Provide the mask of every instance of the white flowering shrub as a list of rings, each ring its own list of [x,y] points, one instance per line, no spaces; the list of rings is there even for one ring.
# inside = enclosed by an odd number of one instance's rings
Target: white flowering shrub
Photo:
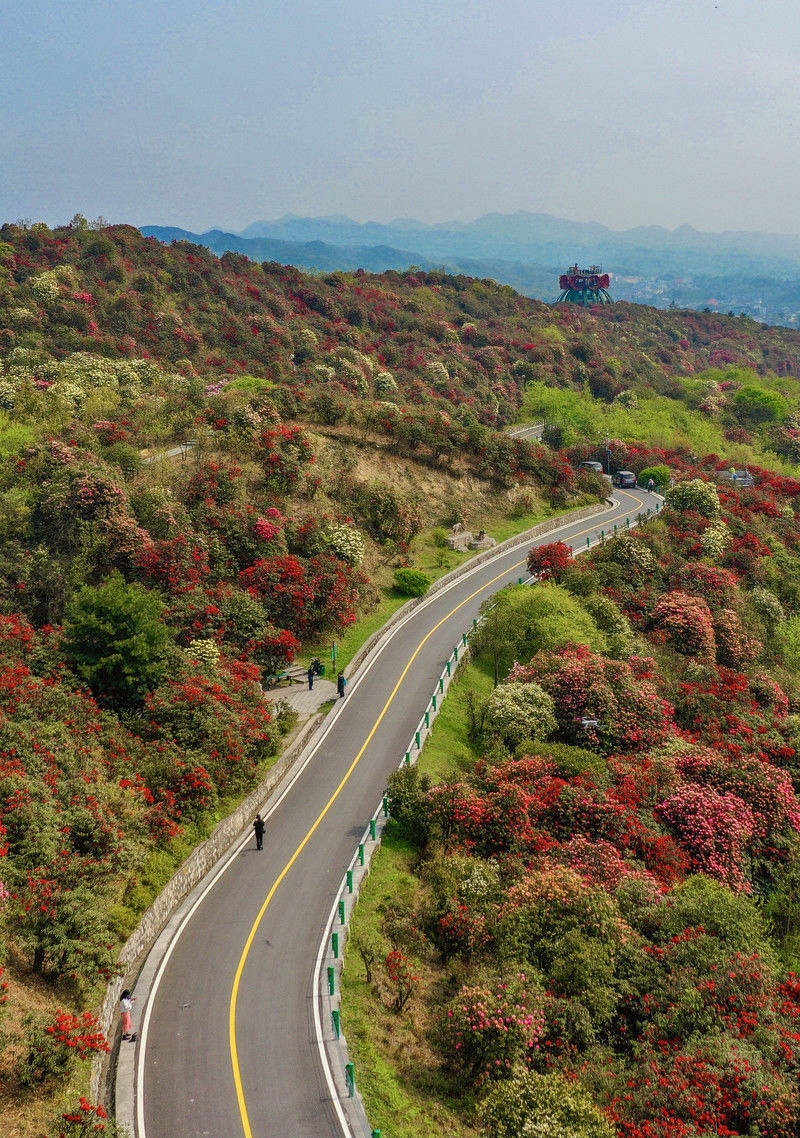
[[[312,353],[317,346],[318,340],[317,336],[313,330],[307,327],[300,330],[297,336],[296,341],[298,347]]]
[[[437,384],[443,386],[449,386],[450,382],[450,377],[446,367],[440,360],[433,360],[426,364],[425,370],[427,375],[428,382],[435,388]]]
[[[652,573],[657,567],[656,557],[640,535],[634,532],[626,531],[611,539],[611,559],[617,563],[631,570],[631,572],[642,576]]]
[[[9,323],[15,328],[23,328],[33,324],[36,320],[36,316],[29,308],[22,306],[18,306],[10,309],[9,314]]]
[[[748,591],[747,599],[752,607],[768,624],[775,625],[785,620],[785,613],[780,601],[769,589],[757,586]]]
[[[535,740],[544,740],[556,730],[555,706],[552,697],[536,683],[504,683],[495,688],[486,705],[485,724],[489,732],[499,735],[507,745],[514,746],[523,739],[530,737]]]
[[[396,394],[398,391],[397,383],[389,371],[381,371],[375,378],[375,388],[378,394],[384,395],[387,394]]]
[[[707,527],[699,539],[706,558],[718,559],[722,556],[731,540],[730,533],[727,526],[723,522],[719,521]]]
[[[0,379],[0,407],[6,409],[13,409],[16,397],[16,389],[14,384],[7,379]]]
[[[364,538],[358,530],[346,524],[339,524],[330,528],[327,535],[328,545],[337,556],[354,567],[359,565],[363,559],[365,548]]]
[[[204,676],[213,676],[218,673],[220,660],[220,648],[215,642],[205,639],[198,639],[190,642],[185,650],[186,655],[190,661],[196,665]]]
[[[665,494],[665,501],[674,511],[695,511],[708,518],[715,519],[721,516],[721,506],[717,489],[714,484],[698,479],[693,479],[681,482],[668,489]]]
[[[31,280],[30,287],[35,300],[43,307],[47,307],[53,304],[60,298],[60,286],[56,273],[51,270],[39,274]]]
[[[318,363],[312,367],[312,373],[319,382],[333,382],[336,378],[336,373],[334,368],[326,364]]]

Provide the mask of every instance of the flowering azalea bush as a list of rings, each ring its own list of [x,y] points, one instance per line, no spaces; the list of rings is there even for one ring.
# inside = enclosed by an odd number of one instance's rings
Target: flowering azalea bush
[[[527,558],[527,569],[530,574],[544,580],[557,579],[572,559],[573,554],[571,547],[559,541],[554,543],[533,547],[529,552]]]
[[[622,749],[644,749],[664,741],[673,725],[672,708],[658,693],[652,679],[652,661],[634,658],[627,662],[611,660],[582,645],[567,645],[557,654],[538,653],[528,665],[516,665],[509,674],[509,680],[514,683],[535,682],[553,697],[559,734],[566,742],[589,743],[605,750]]]
[[[481,1082],[508,1078],[516,1063],[530,1066],[534,1060],[544,1025],[543,1013],[536,1007],[536,995],[524,972],[515,976],[500,978],[480,987],[464,987],[443,1011],[440,1022],[439,1043],[447,1062],[467,1080]]]

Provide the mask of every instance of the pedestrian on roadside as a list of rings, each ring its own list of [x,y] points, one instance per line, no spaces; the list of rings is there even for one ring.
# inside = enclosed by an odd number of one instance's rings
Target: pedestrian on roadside
[[[655,483],[652,477],[647,481],[647,490],[652,493],[655,487]]]
[[[126,1041],[135,1041],[136,1037],[133,1031],[132,1013],[134,1000],[129,989],[126,989],[121,993],[120,1000],[122,1019],[122,1039]]]
[[[337,676],[337,693],[340,698],[344,698],[347,681],[342,671],[340,670]]]
[[[263,837],[265,828],[265,824],[260,814],[257,814],[256,818],[253,823],[253,828],[255,835],[257,850],[262,850],[263,846]]]
[[[315,671],[313,665],[310,665],[307,671],[308,685],[309,691],[313,690]]]

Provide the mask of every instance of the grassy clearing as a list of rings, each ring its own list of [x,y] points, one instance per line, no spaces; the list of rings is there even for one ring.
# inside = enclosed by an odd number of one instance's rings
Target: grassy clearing
[[[587,393],[549,387],[540,383],[533,383],[526,389],[519,420],[535,421],[544,417],[550,422],[563,424],[571,429],[577,442],[583,438],[600,446],[607,435],[626,441],[661,448],[686,447],[697,454],[719,454],[738,466],[757,465],[787,474],[796,473],[796,467],[773,452],[760,447],[756,441],[753,445],[729,442],[717,422],[677,401],[649,391],[639,392],[638,406],[628,408],[617,403],[603,404]]]

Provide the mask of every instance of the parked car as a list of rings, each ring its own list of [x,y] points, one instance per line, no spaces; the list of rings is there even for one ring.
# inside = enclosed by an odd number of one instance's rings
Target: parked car
[[[612,484],[619,487],[635,487],[637,484],[637,476],[634,472],[627,470],[617,470],[612,476]]]
[[[603,467],[601,462],[593,460],[589,460],[578,463],[578,469],[582,469],[602,474],[603,472]]]

